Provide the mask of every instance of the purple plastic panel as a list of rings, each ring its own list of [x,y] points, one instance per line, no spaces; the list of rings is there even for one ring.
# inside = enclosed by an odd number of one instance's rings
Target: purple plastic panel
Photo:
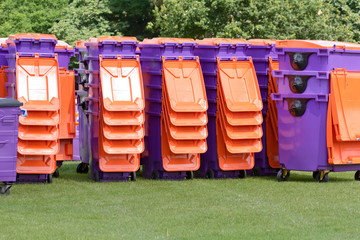
[[[330,82],[329,78],[330,72],[322,71],[324,72],[314,71],[306,71],[284,70],[273,70],[273,76],[277,78],[278,89],[280,93],[307,94],[330,94]]]
[[[17,183],[46,183],[49,176],[48,174],[18,174],[16,180]]]
[[[1,107],[3,100],[4,99],[0,99],[0,178],[0,182],[16,182],[16,169],[17,153],[18,131],[18,123],[20,112],[19,107]]]
[[[101,42],[86,42],[85,45],[87,47],[88,55],[94,57],[99,57],[101,54],[104,58],[114,56],[121,55],[123,59],[124,58],[131,56],[131,57],[136,56],[137,41],[123,41],[119,42],[111,40],[104,40]]]
[[[5,40],[8,45],[10,55],[11,54],[17,54],[15,53],[24,54],[45,53],[54,53],[55,48],[57,41],[55,38],[41,38],[37,39],[33,38],[20,37],[19,39],[10,40],[12,39]]]
[[[247,56],[251,56],[253,59],[253,61],[267,59],[271,56],[272,60],[277,60],[278,57],[275,48],[275,44],[270,44],[272,45],[249,45],[249,47],[247,49],[246,54]]]
[[[334,48],[330,49],[323,49],[301,48],[276,48],[276,53],[278,54],[279,64],[279,69],[283,70],[314,71],[330,71],[336,68],[345,68],[349,71],[356,71],[360,70],[360,66],[358,62],[360,58],[360,51],[343,49],[338,49]]]
[[[75,56],[75,50],[73,49],[55,49],[55,53],[57,53],[58,59],[59,67],[68,69],[70,61],[70,58]]]
[[[7,46],[0,44],[0,69],[2,65],[3,66],[8,66],[7,60],[6,57],[7,53],[8,55],[8,50]]]

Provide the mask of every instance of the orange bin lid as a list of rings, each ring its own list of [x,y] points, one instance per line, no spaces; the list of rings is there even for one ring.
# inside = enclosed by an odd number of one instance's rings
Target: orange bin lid
[[[47,34],[31,33],[21,33],[17,34],[14,34],[10,35],[8,39],[11,40],[17,40],[21,38],[32,38],[36,40],[39,40],[40,38],[45,39],[53,39],[57,40],[56,36],[51,34]]]
[[[169,115],[167,111],[166,105],[163,104],[162,113],[164,117],[166,125],[167,128],[168,126],[168,131],[169,131],[172,138],[176,140],[183,140],[202,139],[206,139],[208,135],[206,124],[205,126],[175,126],[170,122]]]
[[[331,91],[330,97],[332,98],[332,116],[333,122],[335,129],[336,139],[339,141],[360,141],[360,126],[359,122],[360,112],[360,72],[355,72],[346,71],[343,69],[337,69],[334,71],[332,71],[330,75]]]
[[[58,139],[59,137],[59,130],[58,126],[49,126],[37,125],[33,126],[27,125],[22,125],[20,122],[18,133],[18,137],[23,140],[45,140],[54,141]]]
[[[269,56],[269,88],[271,92],[275,93],[279,92],[278,91],[277,81],[275,77],[273,77],[272,72],[274,70],[279,70],[279,62],[277,61],[273,61]]]
[[[208,120],[207,113],[205,112],[176,112],[171,109],[170,106],[167,95],[166,96],[165,86],[163,86],[162,89],[162,101],[166,108],[169,119],[172,125],[177,126],[204,126],[207,124]]]
[[[196,44],[199,45],[218,45],[222,43],[229,43],[234,45],[238,43],[246,43],[248,42],[244,39],[239,39],[221,38],[207,38],[200,40],[196,40]]]
[[[121,59],[119,56],[118,59],[102,59],[100,56],[100,70],[101,86],[104,108],[109,111],[142,111],[145,106],[143,87],[143,83],[141,73],[140,63],[138,59]]]
[[[274,44],[276,44],[276,40],[272,39],[252,39],[248,40],[248,42],[250,45],[259,46],[266,46]]]
[[[73,47],[68,44],[64,41],[59,40],[56,45],[55,48],[56,49],[73,49]]]
[[[144,127],[141,125],[135,125],[111,126],[104,124],[103,127],[103,131],[104,137],[111,140],[132,139],[141,139],[143,138],[145,134]]]
[[[111,140],[104,138],[103,141],[103,146],[105,153],[110,154],[139,154],[143,152],[144,150],[144,143],[143,139],[137,139],[115,140]]]
[[[55,155],[43,156],[45,155],[24,155],[18,154],[17,158],[16,167],[16,172],[19,174],[51,174],[55,171],[57,166],[56,163]]]
[[[263,133],[261,125],[240,126],[232,126],[227,122],[226,118],[220,108],[218,110],[218,115],[220,116],[219,120],[222,121],[224,127],[227,135],[231,139],[235,139],[233,140],[240,139],[259,139],[262,137]]]
[[[260,152],[262,149],[262,144],[261,139],[242,139],[238,140],[238,139],[235,140],[230,138],[226,133],[226,131],[224,127],[224,124],[219,120],[222,133],[226,148],[229,152],[233,154],[242,153],[249,153]]]
[[[81,41],[77,41],[76,44],[76,48],[86,48],[85,43],[88,41],[83,41],[85,40]]]
[[[274,131],[274,128],[270,126],[272,126],[271,119],[269,115],[267,115],[266,118],[266,144],[267,155],[269,164],[271,168],[280,168],[279,159],[279,155],[278,144],[277,135]]]
[[[228,151],[225,145],[225,144],[222,132],[220,126],[219,120],[217,117],[216,122],[216,129],[217,135],[216,133],[217,141],[217,150],[219,165],[220,169],[224,171],[241,170],[245,170],[252,169],[254,166],[254,154],[252,153],[243,153],[233,154]]]
[[[276,43],[276,47],[281,48],[301,48],[330,49],[335,48],[339,49],[360,50],[360,44],[351,43],[345,42],[330,41],[314,40],[277,40]]]
[[[166,122],[163,116],[162,115],[162,120],[164,125],[167,138],[171,153],[178,154],[199,153],[203,153],[207,151],[207,146],[206,139],[202,139],[182,140],[176,140],[172,138],[169,132],[169,128],[166,124]]]
[[[59,76],[58,61],[54,58],[37,58],[21,57],[17,59],[16,66],[16,87],[18,100],[24,103],[23,108],[28,110],[39,111],[58,111],[60,107],[58,91],[59,81]]]
[[[139,169],[140,165],[140,154],[122,154],[116,155],[104,154],[100,154],[99,159],[99,167],[101,171],[106,172],[135,172]]]
[[[170,149],[169,144],[169,140],[166,133],[165,127],[165,122],[163,118],[162,117],[161,124],[161,145],[162,157],[163,167],[165,171],[195,171],[199,169],[200,165],[200,154],[196,153],[178,154],[174,154]]]
[[[221,90],[218,90],[218,95],[217,102],[218,106],[222,111],[225,117],[227,122],[232,126],[242,126],[257,125],[261,125],[263,121],[263,117],[261,111],[257,112],[231,112],[223,101],[222,98],[222,94]]]
[[[252,61],[222,61],[218,63],[218,72],[219,76],[220,88],[222,92],[227,108],[232,112],[244,112],[261,111],[263,107],[260,92],[256,75],[254,67]]]
[[[184,61],[180,60],[163,60],[163,71],[164,81],[165,88],[167,92],[166,95],[170,104],[171,109],[176,112],[204,112],[208,109],[208,105],[207,100],[204,82],[201,69],[200,63],[197,61]]]
[[[107,111],[106,109],[102,108],[103,112],[102,116],[105,124],[112,126],[116,126],[135,125],[140,125],[144,124],[145,116],[143,111],[121,111],[123,112]]]
[[[40,141],[27,140],[23,140],[19,139],[18,142],[18,153],[24,155],[54,155],[58,153],[59,151],[59,142],[58,140],[54,141],[38,140]]]
[[[333,111],[333,107],[334,99],[329,97],[328,111],[327,120],[327,134],[328,160],[329,164],[335,165],[354,164],[360,164],[360,141],[340,141],[336,139],[333,118],[334,116]]]
[[[27,113],[27,117],[19,116],[19,123],[23,125],[37,125],[56,126],[59,124],[60,120],[60,116],[58,112],[50,111],[28,111]]]
[[[7,83],[8,81],[7,75],[5,71],[5,67],[3,66],[2,68],[0,65],[0,97],[3,98],[7,96],[7,89],[5,85],[6,81]],[[1,42],[0,45],[1,47]]]
[[[186,38],[176,38],[160,37],[161,38],[144,39],[141,44],[157,44],[155,45],[164,44],[166,42],[173,42],[181,44],[184,42],[195,42],[195,40],[194,39]]]
[[[116,42],[121,43],[123,41],[137,41],[136,37],[117,36],[99,36],[101,37],[93,38],[89,38],[89,42],[99,42],[101,43],[103,41],[118,41]]]

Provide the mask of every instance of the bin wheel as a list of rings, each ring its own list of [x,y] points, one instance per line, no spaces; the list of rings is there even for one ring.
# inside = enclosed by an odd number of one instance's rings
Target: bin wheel
[[[59,171],[57,168],[53,174],[53,177],[58,178],[59,176]]]
[[[243,179],[246,178],[247,175],[245,170],[240,170],[239,178]]]
[[[312,175],[315,180],[317,176],[318,172],[319,173],[318,169],[317,171],[314,171]]]
[[[89,169],[88,164],[84,163],[80,163],[77,165],[76,172],[79,173],[86,173],[84,174],[88,173]]]
[[[4,184],[5,185],[1,185],[0,190],[0,195],[9,195],[10,193],[10,189],[12,185]]]
[[[193,180],[194,176],[194,175],[193,171],[187,171],[186,174],[186,179],[191,180]]]
[[[262,176],[262,171],[260,167],[254,167],[252,173],[253,176]]]
[[[153,170],[152,173],[152,179],[154,180],[158,180],[160,178],[158,170]]]
[[[98,171],[94,171],[93,177],[94,175],[94,180],[95,182],[99,182],[100,180],[99,172]]]
[[[319,171],[318,172],[316,175],[315,181],[316,180],[318,182],[329,182],[329,177],[327,172]],[[321,180],[321,176],[322,172],[324,174],[322,179]]]
[[[212,169],[208,169],[206,173],[206,178],[209,179],[214,179],[214,171]]]
[[[52,183],[52,174],[48,174],[47,182],[50,184]]]
[[[136,174],[136,172],[132,172],[131,171],[130,176],[131,181],[136,181],[137,172]]]
[[[290,171],[285,169],[280,169],[277,174],[277,178],[278,182],[280,182],[287,181],[290,176]]]
[[[357,171],[356,172],[355,174],[354,177],[356,181],[360,181],[360,171],[359,170]]]

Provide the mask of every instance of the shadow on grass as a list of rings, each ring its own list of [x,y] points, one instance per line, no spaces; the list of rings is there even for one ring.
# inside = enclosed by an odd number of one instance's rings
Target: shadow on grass
[[[302,173],[291,172],[291,174],[289,178],[286,182],[316,182],[316,181],[312,176],[312,174],[306,174],[306,175]],[[347,177],[343,177],[335,176],[336,172],[335,174],[329,173],[329,182],[350,182],[355,181],[354,178]],[[251,176],[251,178],[261,179],[262,180],[267,181],[271,181],[278,182],[276,176],[265,176],[259,177],[255,176]]]

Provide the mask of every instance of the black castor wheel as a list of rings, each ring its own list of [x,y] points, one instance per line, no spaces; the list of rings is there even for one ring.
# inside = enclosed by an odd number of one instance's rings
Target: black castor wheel
[[[208,169],[206,173],[206,178],[209,179],[214,179],[214,171],[212,169]]]
[[[280,169],[277,174],[277,178],[278,182],[282,182],[287,181],[290,176],[290,171],[285,169]]]
[[[255,176],[262,176],[262,172],[261,168],[257,167],[254,167],[252,171],[252,175]]]
[[[100,180],[99,172],[98,171],[94,171],[93,175],[94,179],[95,182],[99,182]]]
[[[48,174],[47,181],[47,183],[51,184],[52,182],[52,176],[53,178],[52,174]]]
[[[135,172],[131,172],[130,175],[130,180],[132,181],[136,181],[136,179],[137,173]]]
[[[329,177],[327,172],[322,171],[318,171],[318,173],[316,175],[315,180],[318,182],[329,182]]]
[[[355,172],[354,178],[356,181],[360,181],[360,171],[359,170]]]
[[[153,170],[152,173],[152,179],[155,180],[159,180],[160,177],[159,174],[158,170]]]
[[[241,179],[247,178],[246,177],[247,175],[245,170],[240,170],[239,177]]]
[[[0,195],[9,195],[10,193],[10,189],[12,185],[4,184],[5,185],[1,185],[0,188]]]
[[[84,163],[79,163],[76,169],[77,174],[78,173],[82,173],[87,174],[89,170],[89,168],[88,164]]]
[[[315,180],[316,178],[316,177],[319,172],[320,171],[314,171],[312,175]]]
[[[53,174],[53,177],[58,178],[59,178],[59,171],[57,168]]]
[[[194,175],[193,171],[190,171],[186,172],[186,179],[191,180],[193,180],[194,176]]]

